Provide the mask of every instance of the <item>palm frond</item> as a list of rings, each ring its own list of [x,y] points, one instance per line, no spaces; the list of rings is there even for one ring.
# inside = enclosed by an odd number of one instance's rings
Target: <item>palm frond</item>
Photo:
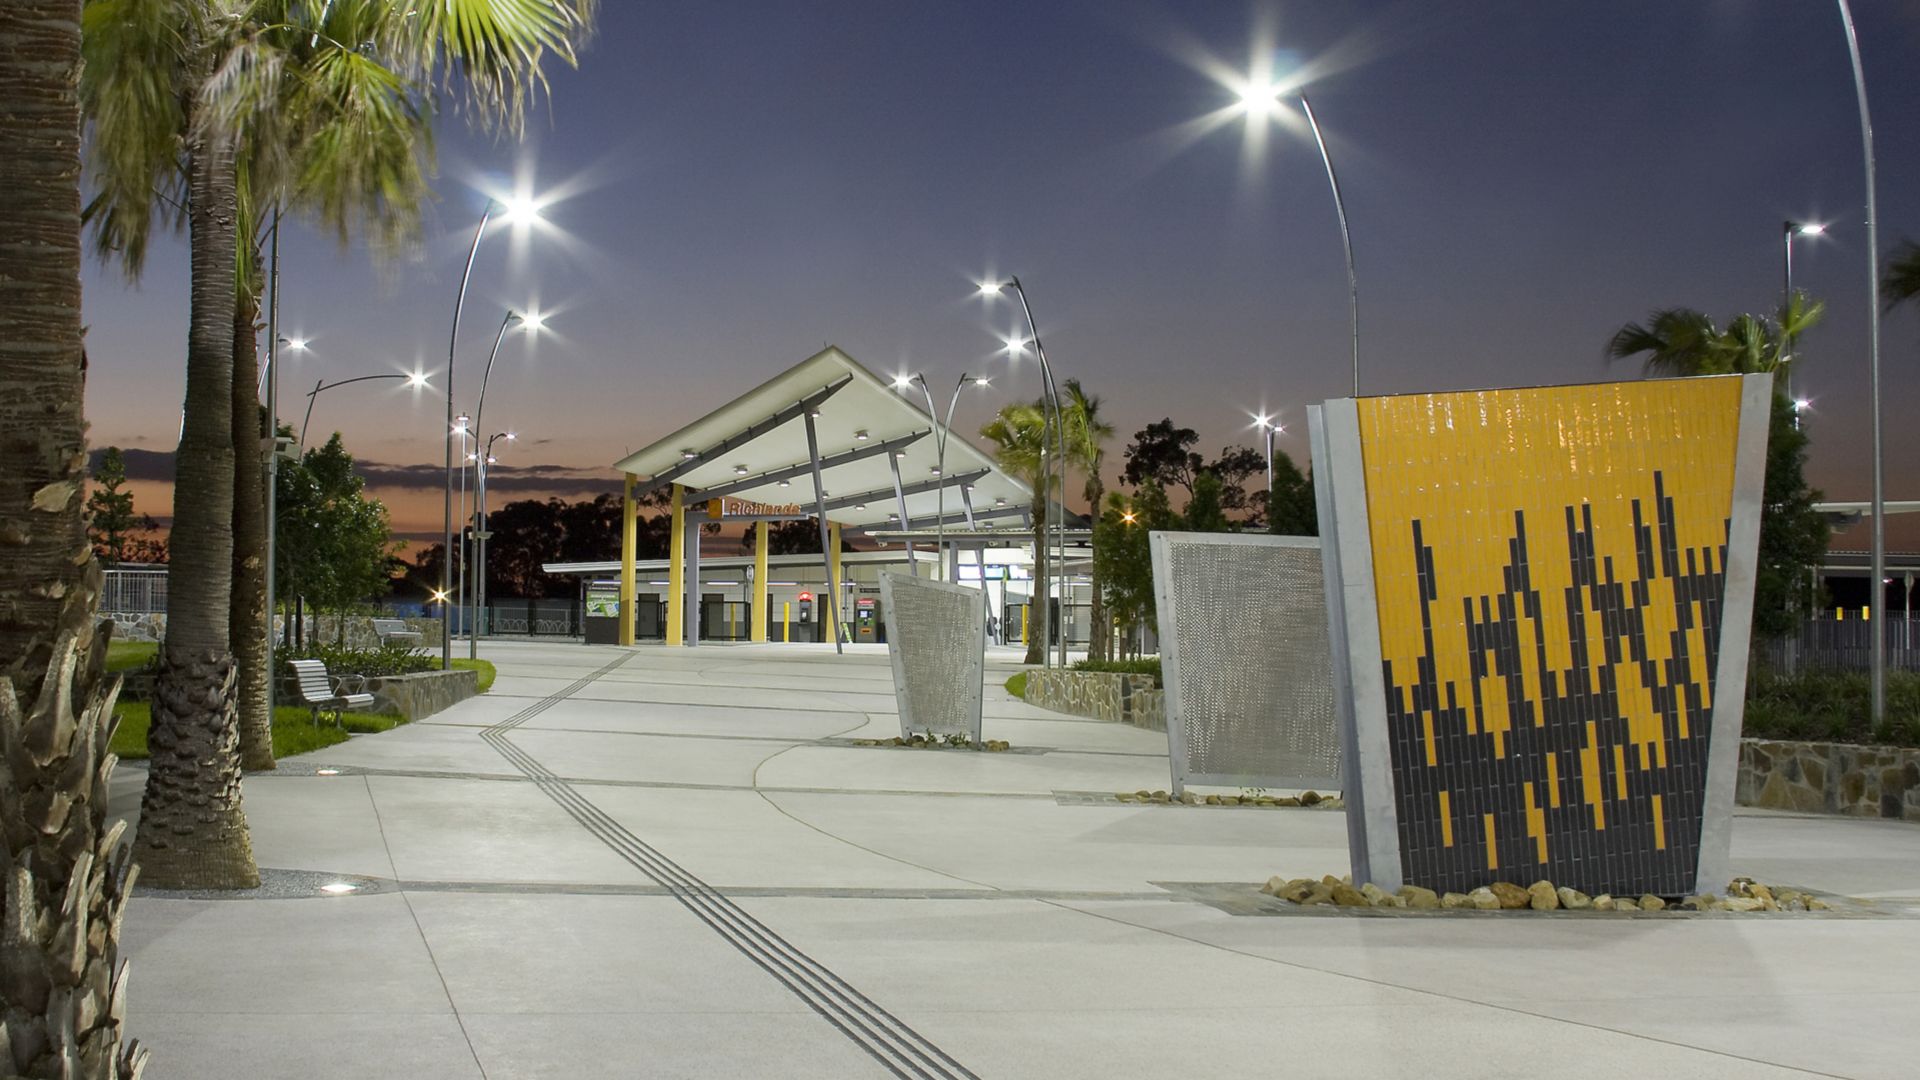
[[[1881,286],[1882,299],[1887,309],[1891,310],[1920,296],[1920,243],[1909,240],[1901,243],[1890,256],[1884,271]]]
[[[440,85],[466,104],[483,127],[515,133],[522,128],[527,103],[548,88],[542,62],[551,54],[570,66],[577,62],[576,48],[590,35],[599,0],[435,0],[415,5],[405,18],[391,21],[375,52],[393,58],[402,72],[426,85]]]
[[[83,69],[79,88],[87,126],[85,178],[90,191],[84,216],[99,256],[119,262],[130,277],[139,276],[157,208],[173,208],[165,217],[174,228],[185,220],[184,142],[195,53],[208,5],[187,0],[90,0],[82,14]]]

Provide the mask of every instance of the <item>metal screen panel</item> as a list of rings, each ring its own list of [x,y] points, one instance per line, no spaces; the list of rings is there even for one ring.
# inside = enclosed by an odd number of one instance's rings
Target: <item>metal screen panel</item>
[[[1176,794],[1188,784],[1304,788],[1338,788],[1341,753],[1335,706],[1324,581],[1318,538],[1255,535],[1157,532],[1150,536],[1167,707],[1172,781]]]
[[[937,736],[964,733],[976,746],[980,745],[984,682],[985,608],[981,590],[895,573],[884,573],[880,581],[889,655],[893,674],[902,737],[921,731]]]

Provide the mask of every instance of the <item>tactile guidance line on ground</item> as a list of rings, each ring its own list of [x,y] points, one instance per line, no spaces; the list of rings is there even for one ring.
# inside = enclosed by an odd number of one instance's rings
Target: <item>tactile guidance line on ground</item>
[[[635,654],[629,652],[482,732],[482,738],[593,835],[636,869],[668,891],[678,902],[896,1076],[940,1080],[977,1080],[975,1075],[918,1032],[863,995],[834,972],[798,949],[722,894],[633,834],[508,738],[513,730],[631,660]]]

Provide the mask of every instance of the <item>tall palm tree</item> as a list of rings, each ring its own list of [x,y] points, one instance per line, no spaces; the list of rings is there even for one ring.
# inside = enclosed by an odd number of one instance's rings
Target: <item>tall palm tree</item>
[[[1811,301],[1798,290],[1772,321],[1746,313],[1736,317],[1722,330],[1706,314],[1687,308],[1664,309],[1652,313],[1645,324],[1628,323],[1610,338],[1605,352],[1610,359],[1627,359],[1640,356],[1649,375],[1680,376],[1772,372],[1793,358],[1791,343],[1822,320],[1825,301]]]
[[[1096,520],[1101,512],[1105,493],[1103,472],[1106,443],[1114,434],[1114,429],[1100,414],[1102,398],[1086,394],[1079,380],[1070,378],[1065,382],[1067,413],[1072,422],[1067,449],[1074,465],[1081,469],[1085,479],[1083,491],[1091,514]],[[1102,660],[1111,659],[1111,638],[1098,571],[1098,561],[1090,563],[1089,656]]]
[[[156,684],[149,778],[136,845],[151,878],[167,885],[234,888],[257,881],[241,806],[232,642],[236,305],[239,265],[251,202],[260,193],[304,204],[345,238],[364,220],[410,234],[423,190],[404,183],[413,155],[430,153],[415,121],[449,93],[483,126],[517,131],[528,98],[545,85],[540,64],[549,53],[571,63],[597,6],[596,0],[446,0],[426,5],[392,0],[90,0],[85,13],[87,60],[83,89],[91,118],[95,221],[99,243],[137,274],[157,203],[184,201],[193,270],[186,413],[177,465],[168,635]]]
[[[1882,298],[1889,309],[1911,301],[1920,296],[1920,243],[1909,240],[1900,243],[1889,259],[1882,278]]]
[[[10,0],[0,6],[0,247],[0,779],[0,830],[9,877],[0,908],[5,940],[0,952],[0,997],[7,1001],[0,1074],[110,1080],[139,1073],[147,1054],[135,1044],[122,1045],[126,970],[116,955],[122,912],[136,876],[119,826],[106,828],[113,704],[120,682],[103,671],[110,624],[95,620],[102,579],[87,539],[84,514],[86,449],[82,408],[85,366],[81,317],[80,110],[76,88],[81,62],[81,0]]]
[[[1047,512],[1051,501],[1043,466],[1051,435],[1043,403],[1008,403],[981,430],[981,436],[994,444],[996,461],[1004,471],[1035,493],[1031,519],[1036,553],[1033,578],[1034,613],[1026,636],[1025,664],[1042,664],[1049,637],[1049,581],[1047,552]]]

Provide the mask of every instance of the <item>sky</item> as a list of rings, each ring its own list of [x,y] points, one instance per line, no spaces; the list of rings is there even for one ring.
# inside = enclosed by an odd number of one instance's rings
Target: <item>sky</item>
[[[1659,307],[1694,306],[1722,320],[1779,303],[1784,219],[1826,222],[1828,235],[1795,243],[1795,284],[1829,303],[1826,322],[1802,341],[1796,391],[1812,399],[1810,479],[1834,500],[1868,497],[1868,289],[1862,152],[1851,71],[1836,5],[1818,0],[1413,3],[1048,1],[645,2],[606,3],[577,70],[549,65],[550,88],[519,138],[489,138],[452,113],[439,121],[437,196],[416,249],[392,262],[292,222],[282,230],[282,334],[310,345],[283,358],[281,417],[297,425],[315,381],[423,369],[431,391],[372,381],[319,396],[309,442],[340,431],[404,536],[439,535],[448,330],[464,258],[489,192],[531,194],[545,201],[539,228],[488,231],[459,330],[454,390],[465,412],[506,309],[545,313],[540,334],[508,333],[489,383],[485,427],[518,434],[491,474],[500,497],[584,498],[618,488],[611,464],[832,343],[880,373],[920,372],[949,387],[963,371],[993,376],[993,389],[963,398],[955,428],[971,436],[1000,404],[1039,393],[1033,364],[996,355],[1016,312],[974,296],[978,279],[1020,275],[1056,371],[1101,397],[1121,444],[1163,415],[1200,432],[1202,452],[1258,443],[1250,413],[1278,413],[1281,448],[1306,461],[1306,406],[1350,391],[1345,261],[1325,173],[1310,137],[1218,115],[1236,96],[1223,82],[1259,63],[1304,76],[1346,194],[1362,303],[1361,391],[1372,394],[1594,381],[1639,374],[1602,356],[1611,332]],[[137,284],[104,263],[86,271],[92,443],[163,454],[177,442],[187,328],[187,249],[179,238],[161,238]],[[1881,248],[1920,235],[1920,3],[1860,0],[1855,5],[1876,131]],[[1882,357],[1888,499],[1920,498],[1920,430],[1906,420],[1920,387],[1920,310],[1884,319]],[[133,455],[139,509],[166,517],[164,461]],[[1920,548],[1920,523],[1892,519],[1890,548]]]

